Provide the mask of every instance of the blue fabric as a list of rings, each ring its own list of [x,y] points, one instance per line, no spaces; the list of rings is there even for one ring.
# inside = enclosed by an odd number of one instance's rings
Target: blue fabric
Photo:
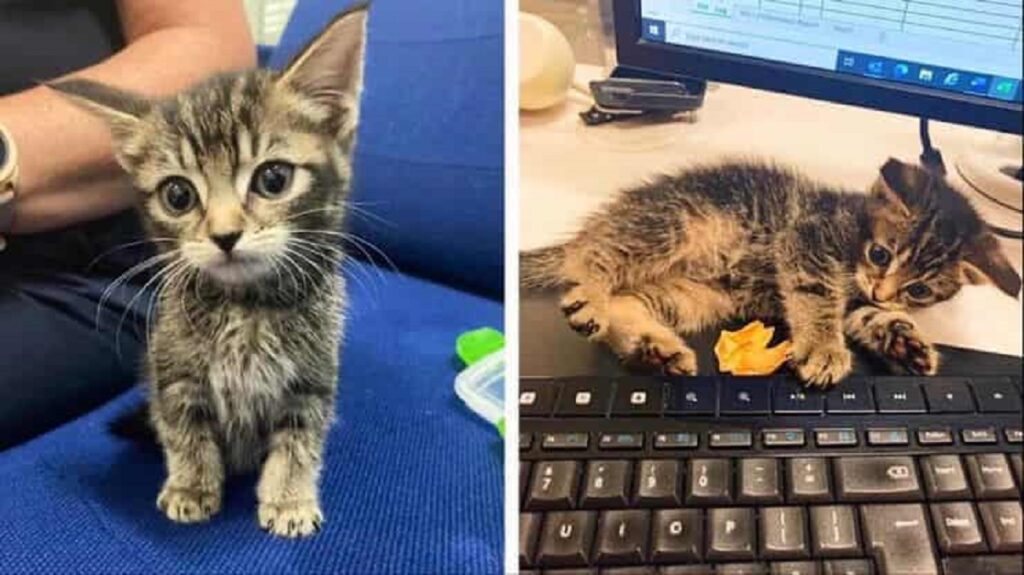
[[[428,282],[358,264],[352,267],[352,308],[342,359],[337,423],[330,434],[322,483],[322,502],[327,521],[323,531],[311,540],[285,541],[263,533],[256,524],[255,477],[234,478],[227,484],[224,509],[209,524],[186,526],[172,524],[155,508],[155,498],[163,477],[161,454],[111,437],[104,427],[111,418],[141,401],[139,391],[128,392],[95,412],[2,454],[0,472],[0,573],[18,572],[133,573],[259,572],[274,573],[496,573],[502,570],[502,443],[494,429],[468,411],[453,394],[452,381],[458,370],[453,345],[459,332],[484,325],[501,326],[500,304]]]
[[[488,0],[373,0],[370,13],[362,111],[355,166],[354,201],[377,217],[354,215],[351,223],[353,231],[380,246],[404,270],[499,298],[502,290],[503,250],[503,2]],[[342,9],[353,3],[349,0],[300,0],[269,65],[280,68]]]

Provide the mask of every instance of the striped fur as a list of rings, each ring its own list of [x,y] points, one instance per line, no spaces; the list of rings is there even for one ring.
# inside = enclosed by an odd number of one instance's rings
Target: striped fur
[[[696,356],[680,336],[735,318],[754,318],[786,322],[794,342],[793,367],[808,384],[832,386],[850,372],[851,360],[846,337],[873,352],[898,370],[932,375],[938,368],[938,355],[906,312],[950,299],[966,284],[990,283],[1016,298],[1022,281],[1001,252],[995,238],[964,197],[943,181],[916,167],[890,159],[869,194],[849,193],[808,180],[791,169],[747,161],[691,169],[627,191],[586,221],[582,229],[565,244],[522,254],[521,275],[524,287],[563,287],[562,309],[571,327],[589,339],[608,343],[620,356],[676,374],[696,373]],[[891,261],[872,262],[872,246],[883,248]]]
[[[322,521],[317,488],[325,436],[333,417],[345,297],[344,284],[336,270],[344,257],[340,245],[358,116],[367,11],[359,5],[336,18],[283,72],[256,70],[219,75],[173,97],[155,101],[86,80],[67,80],[52,87],[107,120],[115,139],[115,156],[139,189],[139,212],[159,254],[147,264],[158,270],[149,282],[156,288],[155,323],[150,332],[148,355],[150,417],[165,455],[168,477],[156,503],[172,521],[204,521],[219,510],[225,474],[260,469],[258,518],[261,526],[279,536],[294,537],[315,533]],[[285,170],[278,193],[264,194],[260,184],[269,164]],[[196,200],[186,211],[176,208],[183,188]],[[226,237],[237,238],[232,248],[216,243]]]

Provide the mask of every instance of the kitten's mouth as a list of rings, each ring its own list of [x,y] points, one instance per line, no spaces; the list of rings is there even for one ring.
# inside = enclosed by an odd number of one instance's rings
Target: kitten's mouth
[[[223,283],[235,285],[251,282],[264,276],[271,271],[271,266],[262,258],[241,254],[223,255],[216,261],[204,266],[204,271],[215,279]]]

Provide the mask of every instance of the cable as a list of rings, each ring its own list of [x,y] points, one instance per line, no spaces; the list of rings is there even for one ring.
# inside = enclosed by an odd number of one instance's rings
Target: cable
[[[923,167],[932,172],[941,176],[945,176],[947,172],[941,152],[932,146],[929,128],[929,118],[921,117],[919,123],[919,134],[922,147],[922,151],[920,155],[920,161]]]

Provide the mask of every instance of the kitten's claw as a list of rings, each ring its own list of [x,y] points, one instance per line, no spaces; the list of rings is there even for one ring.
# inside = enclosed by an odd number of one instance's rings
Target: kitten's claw
[[[924,341],[913,325],[905,321],[897,320],[889,323],[889,332],[886,344],[883,349],[884,355],[894,364],[910,373],[918,375],[933,375],[938,372],[939,355],[932,345]]]
[[[589,339],[596,340],[603,338],[607,330],[608,322],[604,312],[604,307],[598,302],[600,298],[590,298],[585,290],[579,286],[569,291],[561,300],[560,309],[567,319],[569,326],[572,330]]]
[[[258,510],[258,520],[261,528],[275,535],[290,538],[306,537],[312,535],[320,530],[323,520],[323,514],[315,501],[304,501],[273,504],[267,503],[260,503]]]
[[[676,376],[695,375],[697,371],[697,360],[696,355],[693,351],[680,341],[666,341],[654,342],[650,336],[640,337],[632,354],[632,359],[642,364],[659,368],[664,374]]]
[[[845,345],[840,343],[833,345],[809,345],[803,353],[795,352],[793,357],[792,364],[801,380],[807,385],[813,387],[828,388],[838,383],[849,374],[852,369],[852,355]]]
[[[157,499],[157,507],[172,521],[183,523],[193,523],[207,521],[221,509],[221,497],[219,493],[210,492],[199,489],[172,487],[165,485]]]

